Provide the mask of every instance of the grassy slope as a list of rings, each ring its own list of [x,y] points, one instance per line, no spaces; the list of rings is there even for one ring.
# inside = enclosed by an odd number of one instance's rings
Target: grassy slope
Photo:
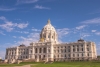
[[[100,62],[56,62],[52,64],[38,64],[34,66],[31,67],[100,67]]]
[[[18,66],[30,64],[34,64],[30,67],[100,67],[100,62],[86,62],[83,61],[79,62],[55,62],[52,64],[47,64],[41,63],[27,62],[19,64],[4,64],[6,65],[2,64],[0,66],[1,67],[9,67]],[[37,65],[34,65],[35,64]]]

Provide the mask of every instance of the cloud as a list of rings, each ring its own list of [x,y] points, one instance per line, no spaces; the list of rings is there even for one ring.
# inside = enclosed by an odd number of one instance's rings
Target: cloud
[[[21,24],[9,22],[5,22],[5,23],[0,25],[1,28],[9,32],[10,32],[14,29],[16,28],[14,27],[17,27],[21,29],[26,28],[28,25],[28,23],[19,23]]]
[[[20,4],[28,4],[38,2],[38,0],[17,0],[17,5]]]
[[[83,38],[91,36],[90,34],[86,33],[82,33],[81,36],[81,38]]]
[[[37,5],[36,4],[34,8],[39,9],[50,9],[50,8]]]
[[[81,29],[85,28],[86,26],[87,25],[84,25],[76,27],[76,29],[80,30]]]
[[[17,31],[15,32],[27,34],[30,32],[24,31]]]
[[[18,23],[20,24],[16,23],[11,22],[13,21],[8,21],[5,17],[1,16],[0,19],[1,21],[2,19],[5,23],[4,24],[0,24],[0,27],[5,30],[9,32],[11,32],[14,28],[15,30],[15,27],[22,29],[27,27],[28,25],[28,23]]]
[[[5,35],[7,34],[5,34],[1,31],[0,30],[0,34]]]
[[[0,26],[3,30],[4,28],[5,30],[10,32],[11,31],[14,29],[13,24],[12,22],[7,22],[4,24],[0,24]]]
[[[98,30],[91,30],[91,32],[96,32]]]
[[[81,23],[88,24],[100,24],[100,18],[93,18],[95,19],[86,20],[81,22]]]
[[[57,33],[59,38],[63,38],[62,37],[67,35],[69,33],[69,29],[67,28],[63,28],[61,29],[57,29]]]
[[[38,31],[40,32],[41,30],[38,29],[32,28],[32,32],[33,31],[39,32]]]
[[[97,32],[94,34],[99,35],[100,35],[100,32]]]
[[[5,21],[6,23],[7,19],[3,16],[1,16],[0,19],[1,20]]]
[[[17,24],[17,27],[22,29],[27,27],[28,25],[28,23],[19,23],[21,24]]]
[[[29,37],[24,37],[22,36],[18,37],[22,40],[18,42],[16,43],[18,44],[23,44],[28,45],[32,42],[36,42],[39,41],[39,35],[40,33],[33,32],[35,33],[31,33],[27,36]]]
[[[15,36],[13,36],[13,38],[18,38]]]
[[[8,8],[0,7],[0,11],[12,11],[17,9],[15,8]]]

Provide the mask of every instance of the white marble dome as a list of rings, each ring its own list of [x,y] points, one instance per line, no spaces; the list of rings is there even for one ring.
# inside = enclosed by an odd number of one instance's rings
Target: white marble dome
[[[47,23],[43,28],[40,35],[40,41],[41,39],[45,42],[52,42],[50,41],[54,42],[57,42],[57,37],[58,39],[57,33],[55,29],[51,24],[50,18],[47,22]]]
[[[48,20],[46,25],[44,27],[42,31],[48,30],[52,30],[52,31],[56,32],[55,28],[52,26],[50,20]]]

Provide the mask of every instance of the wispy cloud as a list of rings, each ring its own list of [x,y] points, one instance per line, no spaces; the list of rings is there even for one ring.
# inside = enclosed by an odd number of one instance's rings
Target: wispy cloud
[[[1,16],[0,19],[1,21],[2,19],[5,23],[4,24],[0,24],[0,27],[5,30],[9,32],[13,30],[14,28],[15,30],[15,27],[22,29],[27,27],[28,25],[28,23],[13,23],[12,21],[8,21],[5,17]]]
[[[87,25],[82,25],[75,28],[79,30],[85,28],[86,26]]]
[[[100,18],[93,18],[95,19],[86,20],[81,22],[81,23],[88,24],[100,24]]]
[[[15,26],[21,29],[26,28],[28,25],[28,23],[18,23],[20,24],[16,23],[14,24],[18,24]]]
[[[99,35],[100,35],[100,32],[97,32],[94,34]]]
[[[13,36],[13,38],[18,38],[15,36]]]
[[[0,19],[1,20],[5,21],[6,23],[7,19],[3,16],[1,16]]]
[[[62,38],[68,34],[69,34],[69,29],[67,28],[63,28],[61,29],[57,29],[57,33],[59,38],[61,39]]]
[[[36,4],[34,8],[39,9],[48,9],[49,11],[50,8],[37,5]]]
[[[97,31],[98,30],[91,30],[92,33],[93,31],[93,33]]]
[[[33,28],[32,27],[32,31],[38,32],[42,31],[41,30]]]
[[[0,11],[12,11],[17,9],[15,8],[10,8],[0,7]]]
[[[91,36],[89,33],[82,33],[81,36],[81,38],[83,38]]]
[[[19,33],[27,34],[30,32],[27,31],[15,31]]]
[[[1,31],[0,30],[0,34],[5,35],[7,34],[5,34]]]
[[[28,4],[38,2],[38,0],[17,0],[17,5],[20,4]]]

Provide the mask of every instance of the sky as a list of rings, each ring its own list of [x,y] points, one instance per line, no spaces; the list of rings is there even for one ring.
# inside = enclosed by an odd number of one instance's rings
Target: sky
[[[4,59],[5,55],[6,48],[11,47],[13,47],[18,46],[22,44],[28,45],[32,42],[36,42],[39,41],[39,35],[43,27],[47,24],[47,20],[50,19],[51,21],[51,23],[55,28],[58,34],[58,41],[61,42],[65,43],[66,42],[75,42],[79,39],[81,38],[85,40],[86,41],[92,41],[96,43],[97,53],[99,56],[100,54],[100,0],[0,0],[0,57]]]

